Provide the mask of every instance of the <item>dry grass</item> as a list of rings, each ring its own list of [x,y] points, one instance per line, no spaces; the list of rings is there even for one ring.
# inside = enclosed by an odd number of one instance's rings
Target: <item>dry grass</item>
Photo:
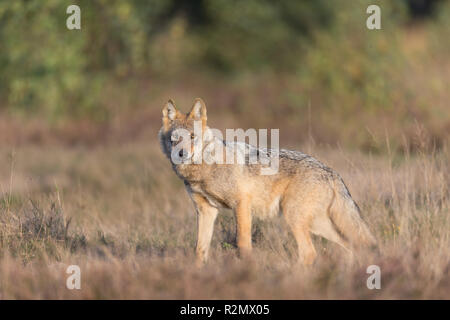
[[[340,172],[363,211],[363,215],[379,241],[379,253],[363,252],[355,263],[348,263],[338,247],[321,239],[314,239],[320,255],[313,268],[300,268],[295,264],[296,254],[295,243],[281,217],[270,221],[256,221],[253,232],[255,252],[251,261],[242,261],[236,257],[234,219],[230,212],[223,211],[216,223],[210,262],[202,269],[195,268],[193,254],[196,234],[194,210],[180,180],[175,175],[160,151],[156,140],[111,146],[75,147],[46,146],[44,150],[36,146],[26,145],[14,149],[5,147],[0,150],[0,180],[1,184],[0,215],[0,299],[30,298],[144,299],[191,298],[255,299],[352,298],[374,299],[383,298],[449,298],[450,281],[449,220],[449,150],[447,144],[437,153],[425,149],[414,155],[385,154],[376,156],[310,145],[301,149],[310,152]],[[82,290],[68,290],[65,286],[67,275],[64,270],[71,264],[80,265],[82,274]],[[366,286],[366,267],[372,264],[380,265],[382,274],[382,290],[368,290]]]

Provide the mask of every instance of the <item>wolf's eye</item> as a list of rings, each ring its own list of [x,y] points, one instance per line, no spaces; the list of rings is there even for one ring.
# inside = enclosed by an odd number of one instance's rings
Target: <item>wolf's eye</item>
[[[194,133],[191,134],[191,139],[194,139],[195,137]]]

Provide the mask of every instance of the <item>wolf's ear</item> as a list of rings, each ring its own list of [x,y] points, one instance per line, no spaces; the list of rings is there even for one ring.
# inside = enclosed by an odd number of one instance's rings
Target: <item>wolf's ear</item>
[[[170,125],[170,122],[174,120],[178,112],[173,101],[174,100],[169,99],[169,100],[164,107],[162,111],[163,116],[162,121],[163,119],[163,125],[165,130],[168,130]]]
[[[163,118],[167,118],[170,120],[174,120],[176,116],[177,110],[175,106],[175,104],[172,99],[169,99],[169,100],[164,107],[162,111],[163,115]]]
[[[188,115],[188,117],[196,120],[202,120],[206,125],[207,115],[206,106],[204,102],[201,98],[196,98],[195,100],[192,108]]]

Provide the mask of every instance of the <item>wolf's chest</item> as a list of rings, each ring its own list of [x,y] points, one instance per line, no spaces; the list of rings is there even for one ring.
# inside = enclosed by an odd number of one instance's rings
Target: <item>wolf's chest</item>
[[[200,194],[207,200],[210,205],[216,208],[220,208],[227,207],[223,202],[224,199],[221,198],[216,195],[213,194],[200,185],[198,184],[193,184],[189,185],[188,190],[190,192],[194,192]]]
[[[250,207],[253,215],[263,219],[273,217],[280,213],[280,194],[263,194],[253,193],[251,198]],[[241,198],[234,195],[231,197],[226,197],[226,195],[211,189],[205,188],[200,184],[192,184],[188,186],[188,192],[193,192],[202,195],[208,202],[212,206],[216,208],[235,208]]]

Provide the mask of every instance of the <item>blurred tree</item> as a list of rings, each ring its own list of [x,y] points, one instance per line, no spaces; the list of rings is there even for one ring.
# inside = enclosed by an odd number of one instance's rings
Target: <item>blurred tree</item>
[[[411,14],[412,18],[422,18],[429,17],[433,14],[434,14],[436,8],[438,4],[442,0],[404,0],[407,2],[409,10]]]

